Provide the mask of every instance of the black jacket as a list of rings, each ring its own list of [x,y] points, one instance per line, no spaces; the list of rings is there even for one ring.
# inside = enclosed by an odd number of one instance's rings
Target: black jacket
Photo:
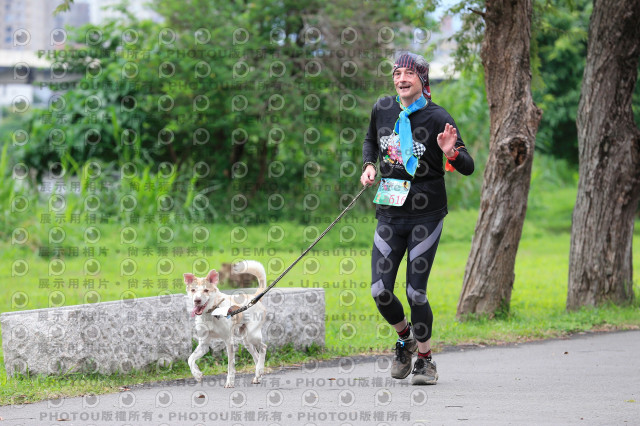
[[[395,97],[389,96],[379,100],[373,107],[368,131],[363,144],[363,162],[379,163],[380,176],[411,181],[411,187],[406,202],[401,207],[377,205],[376,216],[380,221],[399,223],[417,223],[442,219],[447,213],[447,201],[444,177],[444,155],[437,143],[437,135],[444,131],[446,122],[453,125],[459,133],[456,144],[459,154],[451,164],[456,170],[464,175],[471,175],[474,170],[474,161],[466,149],[454,121],[445,109],[429,101],[426,107],[413,113],[409,117],[413,134],[414,144],[419,143],[425,147],[417,150],[423,152],[419,159],[419,166],[413,177],[406,172],[397,151],[393,147],[398,143],[393,131],[397,119],[402,110]]]

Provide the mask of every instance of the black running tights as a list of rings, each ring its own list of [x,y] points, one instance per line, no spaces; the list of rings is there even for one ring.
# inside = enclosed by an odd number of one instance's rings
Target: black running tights
[[[372,279],[371,292],[380,313],[390,325],[400,323],[405,317],[402,305],[394,293],[394,287],[397,273],[401,262],[406,252],[408,256],[406,272],[406,293],[411,311],[411,320],[415,337],[420,342],[425,342],[431,338],[433,319],[433,314],[426,296],[426,288],[429,275],[435,256],[442,229],[443,220],[418,224],[394,224],[378,222],[374,236],[374,243],[372,253]]]

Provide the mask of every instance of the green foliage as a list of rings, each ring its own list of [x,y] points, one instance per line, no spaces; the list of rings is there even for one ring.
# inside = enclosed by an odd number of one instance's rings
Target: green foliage
[[[578,146],[576,120],[587,53],[588,33],[593,4],[592,0],[539,0],[534,3],[533,37],[532,42],[533,91],[534,99],[543,112],[537,135],[537,149],[558,158],[567,160],[570,165],[578,164]],[[635,121],[640,126],[640,86],[636,83],[632,105]]]
[[[71,6],[74,2],[74,0],[63,0],[56,8],[53,13],[53,15],[56,15],[62,12],[64,12],[69,11]]]
[[[9,144],[4,144],[0,155],[0,201],[2,204],[2,210],[5,216],[11,216],[11,207],[10,203],[13,198],[15,190],[14,191],[15,186],[12,179],[10,178],[10,174],[8,168],[8,155],[7,155]]]
[[[97,162],[117,175],[129,167],[157,172],[156,165],[170,162],[181,177],[173,181],[173,191],[180,194],[174,212],[200,210],[193,204],[204,198],[209,206],[216,205],[226,216],[235,212],[228,201],[241,194],[249,204],[244,213],[255,214],[267,210],[269,197],[287,195],[288,214],[302,218],[309,210],[303,201],[311,188],[329,184],[333,189],[322,193],[324,210],[334,212],[359,187],[360,142],[364,137],[371,107],[379,95],[393,93],[387,58],[393,54],[389,44],[379,36],[380,31],[392,31],[394,46],[409,45],[404,25],[425,21],[424,10],[410,1],[391,1],[384,9],[370,1],[356,7],[345,0],[329,3],[283,1],[224,2],[163,0],[155,3],[156,11],[166,18],[164,22],[139,21],[127,11],[126,3],[117,8],[127,19],[109,21],[101,27],[87,26],[72,32],[68,50],[57,55],[66,59],[69,72],[83,76],[75,87],[52,101],[48,109],[32,111],[25,119],[31,142],[15,158],[37,172],[61,164]],[[128,191],[126,178],[113,186]]]
[[[535,69],[533,84],[533,95],[537,105],[544,111],[538,130],[536,147],[542,151],[567,160],[572,164],[578,164],[578,148],[576,118],[586,58],[589,20],[593,3],[589,0],[577,0],[570,3],[560,0],[540,0],[535,3],[532,46]]]
[[[544,111],[536,137],[536,148],[540,151],[568,161],[570,165],[576,165],[578,161],[578,148],[576,118],[586,57],[589,21],[592,9],[592,0],[535,0],[533,6],[531,50],[532,92],[536,104]],[[460,16],[462,27],[452,38],[457,44],[455,55],[455,62],[457,70],[475,70],[479,65],[481,43],[484,35],[484,21],[482,16],[485,6],[485,0],[467,0],[457,2],[449,8],[449,13]],[[632,105],[635,121],[640,127],[640,85],[636,84]],[[441,2],[437,0],[430,0],[425,3],[431,8]]]
[[[456,41],[456,49],[454,53],[456,68],[460,70],[474,70],[480,64],[480,53],[481,45],[484,35],[485,23],[482,14],[485,7],[485,0],[464,0],[455,4],[449,9],[449,13],[459,16],[462,22],[462,26],[460,30],[454,34],[452,38]]]
[[[434,86],[433,91],[434,101],[445,108],[455,120],[467,148],[474,159],[476,168],[472,176],[464,176],[458,173],[446,173],[447,198],[451,208],[471,208],[479,205],[484,168],[488,157],[489,145],[489,114],[484,86],[484,74],[481,68],[477,66],[473,69],[463,70],[459,79],[445,82]]]
[[[0,154],[0,238],[8,238],[8,234],[20,226],[29,226],[35,219],[36,209],[37,205],[32,200],[34,190],[27,185],[28,176],[19,179],[13,177],[18,175],[14,171],[10,160],[11,156],[10,143],[3,143]]]

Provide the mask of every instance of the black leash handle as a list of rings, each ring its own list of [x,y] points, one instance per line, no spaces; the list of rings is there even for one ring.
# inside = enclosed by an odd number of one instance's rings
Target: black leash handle
[[[325,230],[304,252],[261,293],[257,295],[247,304],[235,310],[228,312],[227,319],[246,310],[255,304],[289,272],[334,226],[346,213],[355,203],[358,199],[370,185],[365,185],[344,210],[340,214]]]

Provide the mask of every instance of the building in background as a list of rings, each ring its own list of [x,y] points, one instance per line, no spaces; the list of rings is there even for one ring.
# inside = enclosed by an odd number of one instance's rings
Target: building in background
[[[62,48],[66,40],[64,32],[65,26],[78,27],[90,22],[90,4],[79,1],[75,2],[69,11],[53,16],[53,12],[62,0],[0,0],[0,50],[19,50],[36,51]]]
[[[56,2],[48,0],[0,0],[0,49],[7,50],[41,50],[46,49],[49,44],[49,38],[54,27],[54,22],[52,13],[56,6]]]
[[[46,78],[52,63],[41,57],[42,52],[63,49],[67,41],[67,27],[78,27],[89,23],[91,18],[91,5],[81,0],[76,0],[68,11],[54,16],[53,12],[62,0],[0,0],[0,106],[14,105],[17,101],[22,105],[26,102],[31,105],[35,102],[46,103],[53,92],[45,88],[38,88],[32,84]]]
[[[85,0],[90,7],[90,22],[96,25],[101,23],[108,19],[121,17],[120,13],[113,10],[112,7],[122,2],[119,0]],[[161,20],[161,17],[147,6],[147,2],[132,0],[126,9],[139,19],[149,19],[157,22]]]

